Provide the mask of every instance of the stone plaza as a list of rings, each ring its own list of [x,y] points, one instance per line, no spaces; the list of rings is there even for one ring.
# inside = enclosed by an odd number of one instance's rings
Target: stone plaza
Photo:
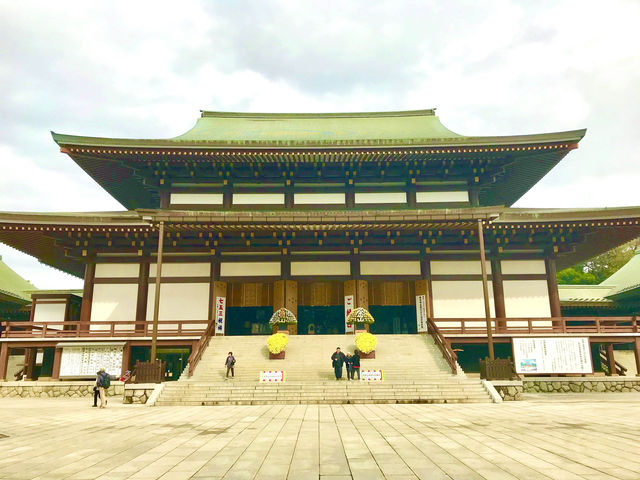
[[[523,401],[492,404],[422,405],[275,405],[207,407],[148,407],[110,402],[106,410],[90,408],[90,399],[36,399],[0,398],[0,479],[260,479],[391,480],[426,479],[640,479],[640,415],[636,412],[640,393],[586,393],[559,395],[525,394]]]

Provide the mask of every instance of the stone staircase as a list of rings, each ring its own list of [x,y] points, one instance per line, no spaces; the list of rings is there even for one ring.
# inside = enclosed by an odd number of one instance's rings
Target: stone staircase
[[[354,335],[291,335],[286,351],[286,358],[282,360],[269,360],[265,336],[233,336],[212,338],[192,377],[184,373],[178,381],[166,383],[156,405],[249,405],[274,403],[297,404],[382,403],[446,403],[491,402],[490,398],[479,380],[467,379],[464,374],[452,375],[440,352],[429,335],[377,335],[376,359],[361,359],[362,369],[384,369],[386,379],[382,382],[347,381],[345,368],[342,380],[336,382],[330,358],[336,347],[340,346],[343,352],[354,352]],[[274,384],[259,383],[260,370],[285,370],[287,382]],[[226,380],[224,362],[229,351],[233,351],[236,361],[235,378]]]

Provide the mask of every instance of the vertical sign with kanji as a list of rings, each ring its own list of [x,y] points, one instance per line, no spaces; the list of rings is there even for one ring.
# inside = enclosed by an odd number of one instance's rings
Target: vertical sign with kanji
[[[354,308],[354,295],[348,295],[343,298],[345,298],[345,333],[355,333],[355,325],[353,324],[347,323],[347,318],[348,316]]]
[[[426,303],[426,295],[416,295],[416,306],[417,328],[417,333],[424,333],[428,332],[427,312]]]
[[[216,322],[215,331],[215,335],[224,335],[225,331],[225,323],[226,301],[226,297],[216,297],[215,306],[215,324]]]

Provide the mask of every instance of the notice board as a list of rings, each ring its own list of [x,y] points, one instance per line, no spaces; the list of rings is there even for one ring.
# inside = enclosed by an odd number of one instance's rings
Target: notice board
[[[593,373],[593,368],[589,340],[585,337],[548,337],[530,338],[513,338],[513,349],[516,372],[524,374],[573,374]]]

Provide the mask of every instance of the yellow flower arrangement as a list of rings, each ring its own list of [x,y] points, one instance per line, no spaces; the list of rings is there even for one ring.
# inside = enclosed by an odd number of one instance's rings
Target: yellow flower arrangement
[[[267,345],[268,349],[271,353],[275,355],[280,353],[285,350],[286,345],[287,345],[289,340],[288,335],[281,333],[276,333],[268,337],[267,341]]]
[[[370,324],[374,323],[374,319],[370,313],[366,309],[362,307],[358,307],[350,312],[347,318],[347,323],[354,324],[362,323],[366,324]]]
[[[355,344],[358,350],[359,351],[365,354],[367,354],[375,350],[377,343],[377,338],[372,334],[367,332],[363,332],[355,335]]]

